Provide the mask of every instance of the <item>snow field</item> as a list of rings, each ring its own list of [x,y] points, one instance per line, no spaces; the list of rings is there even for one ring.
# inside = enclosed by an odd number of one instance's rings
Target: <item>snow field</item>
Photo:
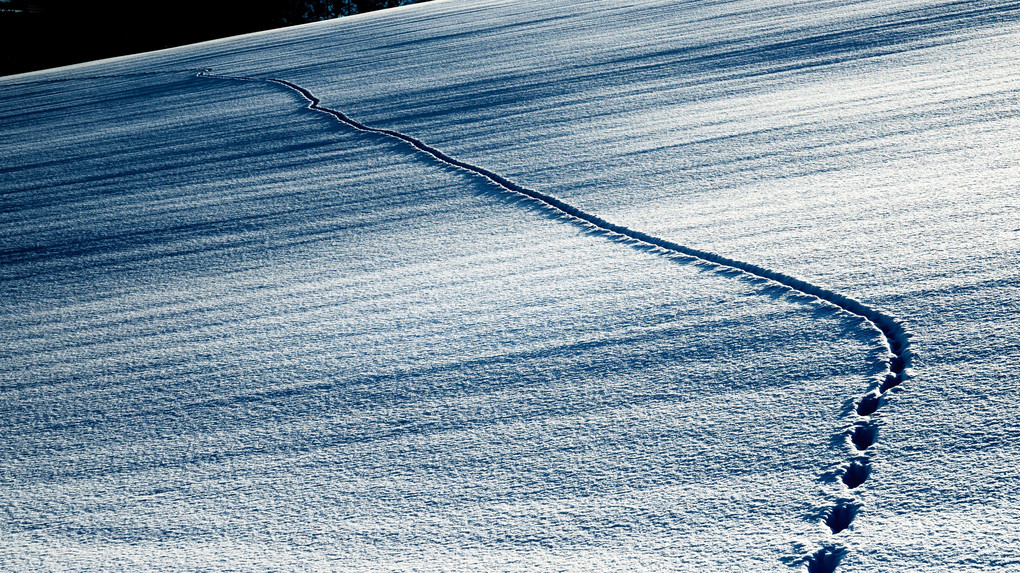
[[[1003,570],[1020,560],[1016,492],[1017,251],[1017,7],[1005,2],[716,3],[438,2],[0,82],[3,147],[4,447],[5,563],[14,568],[166,567],[499,570],[529,569],[774,570],[826,546],[847,549],[840,570]],[[449,154],[632,229],[779,271],[845,294],[906,321],[916,353],[912,378],[879,401],[867,481],[850,491],[839,481],[851,459],[855,402],[881,372],[882,349],[874,331],[809,299],[591,232],[383,138],[347,131],[281,88],[192,77],[206,66],[218,73],[287,79],[361,122],[411,135]],[[861,508],[847,530],[833,534],[824,522],[840,499]],[[115,78],[25,84],[75,75]]]

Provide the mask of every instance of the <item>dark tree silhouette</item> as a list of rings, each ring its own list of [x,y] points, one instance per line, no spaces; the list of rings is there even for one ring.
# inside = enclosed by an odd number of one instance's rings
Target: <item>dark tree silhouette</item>
[[[182,45],[221,37],[338,17],[411,3],[416,0],[281,0],[256,2],[239,0],[175,0],[171,2],[147,2],[135,0],[84,1],[80,0],[0,0],[0,75]]]
[[[355,0],[354,3],[357,13],[363,13],[386,8],[395,7],[409,2],[403,2],[400,0]]]

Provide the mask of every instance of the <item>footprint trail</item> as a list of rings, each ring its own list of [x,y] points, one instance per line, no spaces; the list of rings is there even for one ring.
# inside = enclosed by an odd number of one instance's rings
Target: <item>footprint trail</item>
[[[577,208],[554,197],[520,185],[490,170],[452,157],[417,138],[397,131],[365,125],[336,110],[321,106],[321,100],[304,87],[284,79],[235,76],[213,74],[210,67],[198,73],[199,77],[227,80],[276,84],[298,93],[308,102],[307,108],[331,116],[341,123],[358,131],[383,135],[403,142],[437,161],[475,174],[507,192],[529,198],[576,222],[616,236],[621,236],[640,243],[737,271],[747,278],[763,279],[817,299],[857,317],[878,330],[888,353],[883,374],[875,380],[872,388],[858,400],[854,415],[854,423],[844,436],[855,452],[854,457],[840,476],[848,494],[865,484],[870,474],[870,449],[878,440],[878,428],[871,416],[880,408],[887,393],[907,380],[911,357],[909,334],[903,324],[891,315],[846,296],[783,273],[753,264],[676,243],[610,222]],[[805,566],[809,573],[833,573],[847,551],[837,543],[838,535],[847,530],[862,506],[860,502],[851,498],[837,500],[824,514],[824,523],[831,532],[832,540],[822,544],[820,549],[795,562]]]

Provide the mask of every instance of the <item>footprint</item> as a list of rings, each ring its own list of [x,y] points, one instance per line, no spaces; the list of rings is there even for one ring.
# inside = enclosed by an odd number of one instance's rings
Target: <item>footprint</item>
[[[853,461],[844,473],[842,477],[843,483],[850,489],[855,489],[864,483],[868,478],[870,471],[866,461]]]
[[[872,414],[879,408],[879,396],[872,394],[868,394],[862,398],[857,407],[857,414],[861,416],[867,416]]]
[[[851,440],[857,450],[862,451],[867,449],[877,441],[877,427],[869,423],[856,425],[851,435]]]
[[[808,573],[833,573],[837,568],[845,553],[843,548],[832,546],[824,546],[810,556],[806,561]]]
[[[842,501],[833,507],[826,520],[826,524],[831,530],[833,534],[837,534],[848,528],[861,506],[850,502],[844,502]]]

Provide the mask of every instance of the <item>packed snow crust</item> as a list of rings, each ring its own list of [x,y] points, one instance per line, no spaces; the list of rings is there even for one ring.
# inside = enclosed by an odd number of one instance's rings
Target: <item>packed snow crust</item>
[[[1002,2],[565,2],[439,2],[0,80],[0,410],[0,568],[14,570],[202,569],[465,570],[777,570],[802,566],[822,546],[844,552],[839,571],[998,571],[1020,566],[1020,272],[1018,206],[1020,107],[1020,5]],[[890,351],[874,326],[809,295],[591,228],[382,135],[359,132],[307,108],[302,96],[278,84],[197,77],[207,67],[216,75],[285,79],[364,124],[395,131],[630,229],[781,272],[848,296],[900,319],[912,333],[910,379],[885,393],[869,419],[877,430],[864,483],[850,490],[840,478],[859,453],[851,439],[856,403],[882,376]],[[840,507],[860,507],[845,529],[834,534],[828,518]]]

